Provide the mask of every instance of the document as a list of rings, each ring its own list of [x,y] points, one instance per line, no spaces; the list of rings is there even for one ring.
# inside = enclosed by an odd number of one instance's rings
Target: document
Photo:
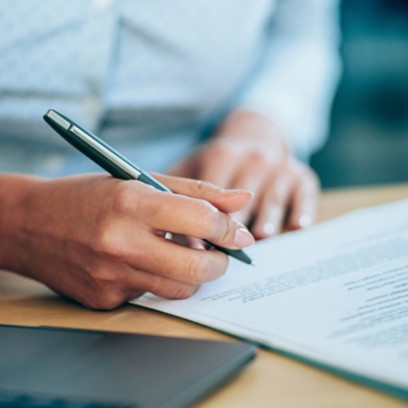
[[[216,281],[203,285],[193,297],[185,300],[166,300],[147,293],[132,303],[187,319],[248,340],[307,362],[408,398],[408,199],[380,206],[358,210],[303,231],[287,233],[267,241],[262,241],[247,250],[257,266],[249,266],[231,258],[226,275]]]

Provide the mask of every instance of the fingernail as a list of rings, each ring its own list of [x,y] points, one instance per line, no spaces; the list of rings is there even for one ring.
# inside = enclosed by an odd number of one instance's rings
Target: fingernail
[[[245,247],[251,245],[255,242],[254,238],[249,232],[249,231],[244,228],[239,228],[235,231],[234,244],[238,247]]]
[[[168,240],[172,240],[173,238],[173,234],[169,232],[166,232],[164,236],[164,238]]]
[[[267,236],[271,236],[277,233],[277,228],[275,224],[271,222],[266,222],[263,227],[263,231]]]
[[[312,222],[311,217],[308,215],[304,214],[300,216],[298,222],[300,227],[302,228],[306,228],[310,226]]]

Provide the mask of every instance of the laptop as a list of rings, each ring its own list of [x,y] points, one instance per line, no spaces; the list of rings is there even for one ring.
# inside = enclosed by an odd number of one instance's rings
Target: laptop
[[[118,408],[171,408],[188,406],[228,380],[255,357],[256,347],[246,343],[202,340],[84,330],[0,325],[0,407],[95,408],[103,407]]]

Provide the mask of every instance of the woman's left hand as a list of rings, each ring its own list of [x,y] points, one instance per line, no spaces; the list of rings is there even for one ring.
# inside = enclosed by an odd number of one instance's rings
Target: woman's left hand
[[[214,136],[204,145],[180,163],[171,171],[172,175],[205,180],[224,188],[251,190],[254,196],[249,205],[234,215],[249,227],[256,239],[263,239],[274,235],[285,229],[297,229],[309,226],[315,219],[317,201],[319,190],[319,181],[313,170],[296,159],[290,152],[285,139],[278,127],[267,117],[254,112],[241,110],[231,113]]]

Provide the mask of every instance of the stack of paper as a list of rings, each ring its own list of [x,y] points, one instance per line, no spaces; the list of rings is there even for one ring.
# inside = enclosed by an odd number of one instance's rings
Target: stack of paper
[[[216,281],[205,285],[190,299],[177,301],[162,299],[147,293],[132,303],[178,316],[256,342],[265,347],[277,350],[297,358],[408,398],[408,199],[395,203],[356,211],[304,231],[288,233],[268,241],[258,243],[247,251],[257,266],[252,267],[231,259],[227,274]]]

